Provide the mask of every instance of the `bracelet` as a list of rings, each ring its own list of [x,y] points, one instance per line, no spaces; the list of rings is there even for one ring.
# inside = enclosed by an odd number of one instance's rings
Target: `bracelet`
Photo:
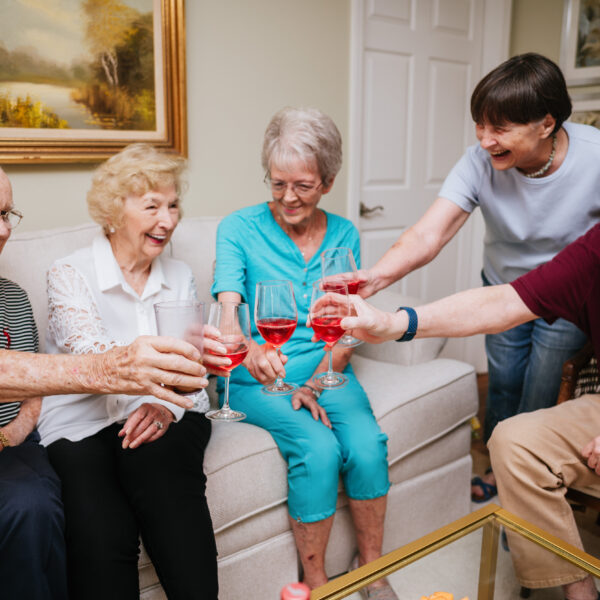
[[[397,339],[396,341],[399,342],[409,341],[413,339],[417,331],[418,325],[418,319],[416,311],[413,308],[401,306],[397,310],[396,312],[403,310],[407,312],[409,319],[408,327],[406,331],[402,337]]]
[[[320,398],[321,392],[322,391],[318,390],[307,384],[304,384],[299,387],[309,389],[312,393],[316,401]]]
[[[0,428],[0,442],[4,448],[10,447],[11,446],[10,442],[8,438]]]

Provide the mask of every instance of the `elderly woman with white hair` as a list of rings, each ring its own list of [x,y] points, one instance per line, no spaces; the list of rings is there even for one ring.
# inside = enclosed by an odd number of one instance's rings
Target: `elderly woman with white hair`
[[[269,202],[237,211],[223,220],[218,229],[216,270],[212,293],[221,301],[246,302],[254,306],[256,283],[264,280],[283,279],[292,281],[298,310],[298,326],[286,347],[287,356],[281,360],[272,345],[262,343],[254,322],[252,327],[253,341],[243,367],[233,371],[230,378],[230,405],[247,414],[247,422],[263,427],[271,433],[288,465],[288,507],[290,520],[302,564],[304,580],[312,589],[327,582],[324,557],[336,507],[338,482],[341,475],[349,502],[358,542],[358,565],[380,557],[388,488],[387,437],[379,428],[366,395],[353,373],[349,360],[352,349],[335,346],[333,350],[333,368],[344,372],[350,381],[344,389],[318,391],[310,380],[326,368],[326,355],[321,344],[312,343],[312,331],[305,325],[311,301],[311,284],[321,277],[320,253],[328,248],[349,247],[359,259],[359,235],[350,221],[317,207],[321,198],[331,190],[342,161],[341,135],[331,118],[317,110],[285,108],[276,114],[267,127],[263,146],[262,161],[272,198]],[[300,387],[290,396],[269,396],[262,393],[262,384],[273,382],[279,374]],[[389,600],[397,598],[386,580],[380,580],[364,590],[365,597]]]
[[[57,396],[44,403],[38,427],[51,462],[61,480],[65,516],[69,596],[75,599],[139,599],[138,568],[140,534],[169,600],[197,597],[200,588],[204,599],[217,599],[216,550],[211,520],[205,496],[204,453],[212,428],[203,413],[208,409],[208,397],[203,390],[195,395],[195,407],[188,411],[152,396],[131,396],[98,394]],[[49,317],[48,350],[55,353],[102,353],[115,346],[127,344],[140,335],[157,334],[153,305],[158,302],[197,299],[193,274],[186,264],[162,255],[180,219],[180,179],[185,160],[145,144],[133,144],[98,167],[87,199],[90,214],[103,228],[91,245],[53,263],[48,274]]]

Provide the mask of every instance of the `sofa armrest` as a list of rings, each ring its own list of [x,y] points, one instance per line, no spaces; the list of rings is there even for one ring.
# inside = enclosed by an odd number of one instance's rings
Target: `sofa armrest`
[[[377,344],[362,344],[355,349],[355,354],[377,361],[403,365],[410,365],[417,364],[435,359],[441,352],[446,342],[446,338],[424,338],[402,343],[393,341]],[[420,299],[404,295],[390,290],[383,290],[366,300],[378,309],[393,312],[400,306],[417,306],[423,303]]]

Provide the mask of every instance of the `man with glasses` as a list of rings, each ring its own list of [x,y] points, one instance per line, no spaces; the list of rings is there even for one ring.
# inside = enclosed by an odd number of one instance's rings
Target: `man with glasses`
[[[38,334],[27,294],[15,283],[0,277],[0,573],[1,595],[6,598],[49,599],[62,600],[67,597],[63,515],[59,480],[50,465],[35,428],[41,407],[41,396],[62,393],[104,393],[149,394],[185,407],[191,405],[185,398],[174,393],[170,387],[204,388],[207,384],[204,368],[198,362],[200,354],[192,345],[171,338],[141,337],[128,346],[114,348],[104,354],[74,355],[38,355]],[[0,252],[23,215],[14,208],[10,180],[0,168]]]

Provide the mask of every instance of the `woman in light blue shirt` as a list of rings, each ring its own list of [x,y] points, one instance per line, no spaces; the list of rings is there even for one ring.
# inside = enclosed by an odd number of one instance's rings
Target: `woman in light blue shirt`
[[[312,283],[321,277],[320,252],[331,247],[350,247],[356,259],[360,259],[358,231],[349,221],[318,208],[321,197],[330,191],[341,164],[341,136],[332,120],[318,110],[300,110],[288,108],[276,114],[266,129],[262,160],[272,197],[270,202],[236,211],[220,223],[217,239],[217,262],[212,295],[223,301],[243,301],[254,307],[256,283],[262,280],[287,279],[293,283],[298,311],[298,327],[285,347],[286,357],[281,361],[273,347],[263,342],[254,322],[252,326],[253,343],[243,366],[231,372],[230,401],[232,408],[245,412],[248,422],[262,427],[270,432],[288,464],[288,505],[291,523],[304,571],[304,581],[312,588],[326,583],[324,556],[336,506],[338,481],[341,474],[357,533],[360,565],[380,557],[388,486],[387,438],[376,422],[367,397],[348,363],[352,349],[335,346],[333,352],[333,368],[344,372],[350,381],[344,389],[319,392],[311,382],[312,376],[326,370],[326,354],[321,343],[311,342],[312,331],[305,326],[310,306]],[[279,373],[300,386],[291,396],[271,396],[261,393],[262,384],[272,382]],[[389,600],[398,598],[383,579],[366,589],[367,597]]]

